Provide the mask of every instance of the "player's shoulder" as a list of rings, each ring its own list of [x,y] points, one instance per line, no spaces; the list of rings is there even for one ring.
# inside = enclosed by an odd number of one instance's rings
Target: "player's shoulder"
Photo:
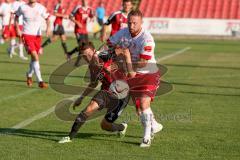
[[[154,39],[150,32],[144,29],[143,28],[142,34],[142,38],[145,40],[150,42],[154,42]]]
[[[123,13],[121,12],[123,11],[119,10],[114,12],[110,15],[113,16],[115,16]]]

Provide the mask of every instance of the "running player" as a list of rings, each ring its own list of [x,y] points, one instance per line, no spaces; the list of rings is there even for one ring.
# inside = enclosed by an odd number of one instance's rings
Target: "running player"
[[[65,32],[62,22],[64,18],[67,19],[68,19],[68,15],[64,14],[65,12],[65,11],[62,7],[62,0],[58,0],[58,2],[55,7],[54,10],[54,14],[56,17],[54,22],[54,26],[53,35],[51,38],[49,38],[42,44],[42,48],[46,47],[46,46],[52,42],[56,41],[58,37],[58,35],[61,39],[61,43],[65,54],[67,54],[67,50],[66,39]]]
[[[22,0],[15,0],[12,4],[11,16],[11,20],[10,20],[11,22],[13,18],[14,20],[14,16],[16,12],[21,5],[25,4],[26,3]],[[22,37],[21,38],[18,34],[17,36],[19,40],[18,44],[19,50],[19,54],[20,58],[24,60],[28,60],[28,58],[24,56],[24,53],[23,48],[24,48],[23,44]],[[20,21],[18,22],[20,30],[22,31],[23,27],[22,24],[23,26],[23,19],[21,15],[18,19]],[[14,29],[15,31],[13,32],[16,32],[16,29],[14,25]]]
[[[72,51],[68,52],[69,57],[70,56],[75,53],[79,53],[79,47],[82,47],[79,45],[83,43],[81,42],[87,42],[88,40],[87,22],[88,18],[93,19],[94,16],[93,11],[87,4],[87,0],[82,0],[82,7],[81,5],[77,5],[73,10],[70,16],[70,18],[75,24],[75,28],[74,30],[78,45],[78,47],[75,47]],[[78,56],[76,63],[77,66],[80,60],[80,56]]]
[[[6,1],[2,3],[0,7],[0,15],[2,16],[3,26],[2,32],[2,36],[4,40],[4,41],[8,41],[10,38],[10,47],[8,48],[8,52],[11,59],[15,53],[16,54],[15,52],[16,40],[15,41],[16,33],[14,27],[13,21],[10,21],[12,6],[10,0],[4,0]]]
[[[130,77],[133,77],[127,81],[130,88],[130,94],[138,110],[140,115],[141,121],[144,127],[144,134],[142,142],[139,147],[149,147],[151,143],[151,134],[157,133],[163,128],[161,124],[157,123],[155,119],[152,111],[150,105],[153,100],[160,83],[160,73],[158,68],[156,64],[154,53],[155,43],[153,38],[150,33],[142,28],[142,15],[141,11],[137,10],[135,11],[131,11],[128,16],[128,28],[123,29],[118,32],[111,37],[110,36],[109,44],[119,46],[123,49],[123,53],[125,57]]]
[[[132,9],[133,7],[132,0],[123,0],[123,1],[122,5],[123,9],[115,12],[111,14],[111,15],[103,26],[101,36],[101,41],[103,41],[107,40],[106,30],[108,25],[112,24],[112,29],[110,34],[111,36],[113,35],[121,29],[126,28],[127,26],[127,18],[128,14]]]
[[[37,79],[40,88],[48,88],[47,84],[43,82],[41,75],[39,60],[39,57],[41,45],[41,27],[42,19],[43,17],[46,21],[47,26],[46,31],[46,35],[49,36],[50,34],[50,21],[49,19],[50,15],[47,11],[46,8],[39,3],[36,2],[36,0],[29,0],[29,2],[19,7],[16,13],[16,19],[15,21],[18,34],[23,37],[24,44],[27,51],[31,56],[31,59],[29,67],[30,67],[28,72],[27,73],[27,84],[30,88],[31,87],[33,83],[32,76],[35,72]],[[22,33],[19,27],[18,20],[20,16],[23,16],[23,31]]]
[[[89,63],[90,77],[91,81],[88,87],[78,99],[74,103],[73,107],[79,106],[81,103],[84,97],[91,93],[93,89],[97,87],[99,81],[102,83],[101,90],[95,94],[91,101],[85,109],[81,111],[81,113],[77,116],[70,132],[68,136],[61,139],[58,143],[63,143],[70,142],[76,135],[81,126],[85,123],[88,118],[96,112],[103,109],[103,108],[107,108],[107,112],[104,118],[101,123],[101,128],[106,131],[117,132],[121,135],[125,134],[127,127],[127,123],[118,124],[114,122],[120,115],[123,110],[127,105],[129,100],[129,96],[127,94],[125,98],[118,99],[109,91],[109,87],[111,83],[115,80],[125,79],[125,73],[115,67],[112,67],[113,62],[111,56],[98,54],[94,48],[93,44],[90,41],[81,45],[82,54],[83,58]]]

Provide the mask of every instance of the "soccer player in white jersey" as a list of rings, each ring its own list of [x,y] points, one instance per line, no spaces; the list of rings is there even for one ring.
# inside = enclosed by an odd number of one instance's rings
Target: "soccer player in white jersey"
[[[150,107],[151,102],[154,98],[158,87],[160,82],[160,73],[158,68],[156,64],[154,53],[155,43],[153,38],[149,32],[145,31],[142,27],[142,14],[140,10],[136,10],[130,12],[128,16],[128,28],[123,29],[118,32],[110,38],[108,42],[113,46],[123,48],[122,53],[125,57],[129,73],[130,78],[128,82],[130,89],[130,94],[135,104],[140,116],[141,121],[144,127],[144,134],[142,142],[139,147],[149,147],[151,143],[151,136],[156,133],[162,130],[163,126],[156,121],[154,117],[153,113]]]
[[[21,5],[25,4],[26,3],[22,0],[16,0],[12,3],[11,14],[11,19],[15,19],[14,18],[15,13]],[[19,39],[19,45],[18,43],[19,50],[19,54],[20,58],[24,60],[28,60],[28,58],[24,56],[23,47],[24,49],[22,38],[18,35],[17,35]],[[21,15],[18,19],[19,20],[18,22],[20,30],[22,31],[23,27],[23,19]],[[14,29],[15,31],[15,28]]]
[[[3,27],[2,32],[2,36],[5,41],[8,41],[10,38],[10,46],[8,50],[10,58],[12,58],[13,54],[15,54],[14,48],[15,48],[16,43],[15,36],[16,38],[16,33],[14,29],[14,26],[13,21],[10,21],[11,13],[11,4],[10,0],[4,0],[6,1],[2,3],[0,7],[0,14],[2,17],[2,21]]]
[[[29,2],[20,6],[16,12],[15,14],[16,18],[15,22],[16,24],[17,31],[20,36],[22,36],[24,43],[25,47],[30,55],[31,55],[30,67],[28,72],[27,73],[27,84],[30,88],[31,87],[33,83],[32,78],[33,73],[35,73],[37,78],[38,83],[40,88],[46,88],[49,86],[45,83],[44,83],[42,79],[40,70],[39,57],[41,45],[41,27],[42,19],[45,19],[47,26],[46,31],[46,35],[49,36],[50,34],[50,21],[49,19],[50,15],[47,11],[45,7],[39,3],[36,2],[36,0],[29,0]],[[18,18],[23,15],[23,30],[21,33],[20,27],[19,29]]]

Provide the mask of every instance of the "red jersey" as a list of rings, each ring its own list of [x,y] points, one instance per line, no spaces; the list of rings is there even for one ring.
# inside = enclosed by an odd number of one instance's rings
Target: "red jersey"
[[[58,13],[63,14],[64,13],[64,9],[62,7],[60,3],[59,3],[55,6],[54,11],[54,13]],[[56,18],[54,22],[54,26],[57,25],[62,25],[62,21],[63,17],[56,16]]]
[[[91,79],[91,83],[92,82],[100,81],[102,83],[101,90],[104,90],[108,91],[111,84],[114,80],[125,79],[126,79],[124,72],[121,70],[120,69],[112,71],[109,72],[107,69],[113,63],[112,60],[107,60],[109,61],[103,62],[103,66],[100,67],[93,63],[90,63],[89,67]]]
[[[83,7],[79,5],[75,7],[71,14],[75,19],[75,20],[79,22],[82,26],[81,28],[77,27],[79,26],[75,24],[75,33],[86,34],[87,34],[87,20],[88,18],[92,18],[93,16],[93,12],[91,8],[87,7]]]
[[[121,11],[117,11],[111,14],[111,15],[106,22],[105,25],[109,25],[112,24],[112,27],[111,36],[113,35],[120,30],[127,27],[128,19],[127,20],[127,15],[126,15]]]

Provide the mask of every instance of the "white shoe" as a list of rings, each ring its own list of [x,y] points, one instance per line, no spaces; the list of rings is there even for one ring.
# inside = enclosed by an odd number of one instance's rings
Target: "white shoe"
[[[124,130],[118,132],[119,137],[122,138],[125,136],[127,129],[128,126],[127,123],[120,123],[124,126]]]
[[[20,56],[21,59],[24,60],[28,60],[28,58],[24,56]]]
[[[60,140],[57,142],[61,144],[66,143],[72,142],[69,136],[65,137],[64,137]]]
[[[11,52],[9,55],[10,58],[13,58],[13,54]]]
[[[140,143],[140,147],[145,148],[146,147],[150,147],[151,143],[151,139],[147,139],[143,138],[143,140],[141,144]]]
[[[155,134],[159,132],[163,129],[163,125],[159,123],[157,123],[157,125],[152,126],[152,133]]]

